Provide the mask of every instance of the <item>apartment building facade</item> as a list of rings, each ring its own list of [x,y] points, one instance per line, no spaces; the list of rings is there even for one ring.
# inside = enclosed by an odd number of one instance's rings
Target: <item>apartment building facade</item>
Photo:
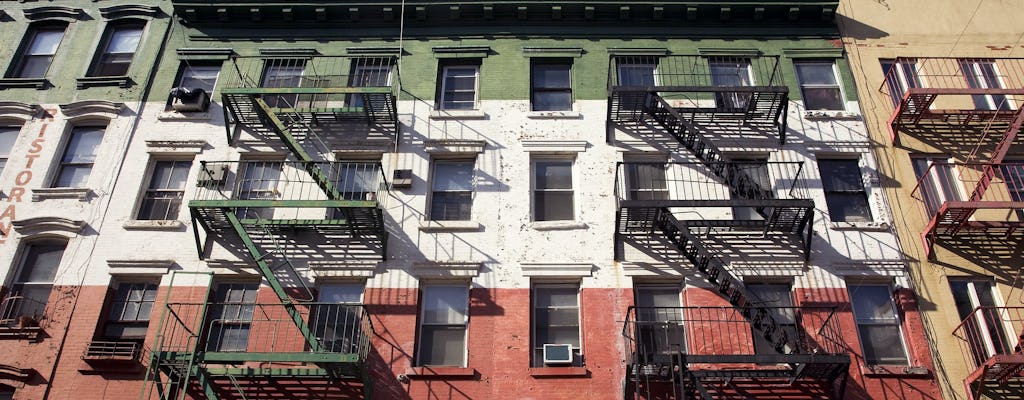
[[[26,354],[3,362],[3,387],[8,397],[187,398],[802,398],[939,398],[934,368],[914,292],[894,233],[850,68],[836,28],[837,3],[778,2],[705,4],[424,2],[353,4],[335,2],[267,3],[172,1],[151,15],[166,30],[156,39],[151,21],[138,41],[155,72],[141,84],[144,102],[124,114],[131,122],[121,143],[92,152],[108,186],[55,183],[64,199],[35,201],[34,214],[12,216],[5,284],[5,345]],[[10,33],[9,43],[26,43],[8,55],[12,65],[28,65],[45,30],[8,11],[29,33]],[[10,161],[36,150],[29,137],[51,121],[35,114],[22,119]],[[64,92],[76,99],[91,89],[11,88],[0,92],[30,109],[46,94]],[[25,307],[28,290],[48,284],[68,290],[50,293],[41,312]],[[90,240],[88,251],[59,252],[59,240]],[[35,174],[57,175],[78,160],[68,156]],[[131,88],[104,88],[107,102],[133,94]],[[2,182],[18,184],[19,173],[5,170]],[[37,271],[50,269],[50,282],[36,281]],[[56,137],[74,143],[74,126]],[[41,183],[25,193],[48,193]],[[61,356],[40,358],[44,347]]]

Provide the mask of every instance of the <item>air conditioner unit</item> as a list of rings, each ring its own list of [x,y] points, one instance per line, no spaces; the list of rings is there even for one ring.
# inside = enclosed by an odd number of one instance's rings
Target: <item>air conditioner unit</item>
[[[573,356],[572,345],[568,344],[543,344],[543,360],[544,364],[571,364],[573,361]]]
[[[213,187],[221,185],[224,183],[227,175],[227,167],[223,165],[218,165],[214,166],[204,166],[200,172],[197,182],[197,186],[202,187]]]
[[[172,104],[172,108],[179,112],[202,112],[208,109],[210,102],[209,96],[204,89],[199,88],[193,89],[180,87],[172,90],[171,94],[173,98]]]

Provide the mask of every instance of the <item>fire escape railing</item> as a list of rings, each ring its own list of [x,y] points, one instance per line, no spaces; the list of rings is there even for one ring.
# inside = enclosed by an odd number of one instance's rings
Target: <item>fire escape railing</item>
[[[1024,330],[1024,307],[977,307],[954,329],[953,334],[959,345],[969,373],[964,382],[968,394],[972,400],[980,399],[988,384],[1004,385],[1011,379],[1019,381],[1024,377],[1024,352],[1021,341]]]
[[[918,204],[926,224],[921,233],[926,251],[929,255],[936,240],[941,237],[953,237],[965,230],[971,231],[998,232],[1002,234],[1012,234],[1024,227],[1024,162],[1006,162],[1002,163],[933,163],[921,176],[911,194]]]

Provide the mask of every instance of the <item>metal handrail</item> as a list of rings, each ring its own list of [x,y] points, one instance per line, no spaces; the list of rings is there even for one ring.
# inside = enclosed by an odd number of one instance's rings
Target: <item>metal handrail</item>
[[[317,161],[313,162],[265,160],[246,161],[202,161],[195,194],[192,200],[329,200],[326,189],[312,174],[319,174],[319,178],[328,182],[333,193],[339,200],[374,201],[378,208],[383,208],[390,193],[390,186],[384,173],[382,162]]]
[[[785,86],[779,63],[780,57],[773,55],[611,55],[609,63],[608,87],[609,91],[616,87],[675,87],[704,88],[710,91],[728,90],[727,88]],[[619,65],[651,65],[655,67],[654,85],[621,84],[619,70]],[[722,82],[726,77],[713,75],[711,68],[711,63],[732,64],[746,67],[745,76],[734,76],[739,83],[726,84]]]
[[[753,192],[763,191],[765,196],[769,194],[775,199],[811,199],[803,175],[803,162],[771,162],[719,161],[717,162],[618,162],[616,167],[615,192],[619,200],[729,200],[739,198],[761,199]],[[716,171],[724,171],[720,174],[727,179],[741,179],[748,184],[759,185],[754,188],[747,188],[741,193],[735,192],[743,188],[732,187],[732,182],[720,182]],[[631,177],[626,175],[628,166],[647,166],[651,176]],[[651,199],[630,199],[630,193],[638,191],[657,192]],[[752,168],[760,168],[764,175],[749,173]],[[748,171],[742,174],[735,174],[733,178],[728,171]]]

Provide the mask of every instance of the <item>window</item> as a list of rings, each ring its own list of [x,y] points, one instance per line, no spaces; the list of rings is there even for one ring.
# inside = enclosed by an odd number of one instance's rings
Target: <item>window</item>
[[[104,339],[144,340],[148,326],[154,302],[156,297],[157,287],[156,283],[133,283],[123,282],[118,284],[104,330]]]
[[[157,161],[154,166],[148,188],[145,193],[138,217],[141,220],[172,220],[177,219],[184,192],[185,184],[191,165],[191,161]]]
[[[361,201],[375,201],[379,184],[382,180],[380,155],[370,159],[360,159],[340,160],[333,165],[333,172],[336,177],[336,188],[344,200]]]
[[[886,85],[893,105],[896,107],[902,102],[902,98],[909,88],[916,88],[922,86],[918,74],[916,59],[901,59],[899,60],[880,60],[881,64],[886,81]]]
[[[0,174],[3,171],[9,158],[11,149],[13,148],[20,132],[21,127],[15,126],[0,126]]]
[[[838,80],[834,68],[833,61],[794,61],[796,72],[806,110],[844,110],[845,106]]]
[[[862,178],[859,164],[857,159],[819,159],[817,161],[830,218],[834,222],[870,222],[872,219],[869,207],[868,199]]]
[[[306,64],[306,60],[302,59],[267,59],[265,65],[261,87],[268,88],[296,88],[301,87]],[[262,97],[269,107],[293,108],[298,106],[299,98],[299,94],[291,94],[285,95],[263,95]]]
[[[1002,88],[1002,78],[994,61],[990,60],[960,60],[960,65],[965,78],[970,88],[975,89],[997,89]],[[1013,108],[1005,95],[986,95],[979,94],[971,96],[976,110],[998,110],[1005,111]]]
[[[533,216],[535,221],[574,220],[572,172],[572,161],[554,160],[536,160],[533,166],[533,188],[534,192],[533,201]]]
[[[278,187],[280,183],[280,177],[283,167],[283,161],[268,161],[252,160],[240,162],[240,170],[241,181],[238,185],[238,200],[276,200],[279,194]],[[238,217],[244,219],[273,219],[274,209],[269,207],[247,207],[238,209]]]
[[[572,345],[574,365],[581,365],[581,358],[578,292],[579,288],[578,284],[536,284],[533,289],[533,367],[544,367],[543,354],[544,344]]]
[[[466,338],[468,315],[468,286],[464,284],[450,285],[438,285],[425,285],[422,290],[422,312],[420,322],[420,335],[418,365],[447,366],[465,366],[466,348]]]
[[[221,283],[216,286],[213,295],[212,304],[209,311],[210,327],[209,337],[206,345],[207,351],[246,351],[255,308],[256,295],[259,285],[258,283]]]
[[[323,351],[350,354],[358,354],[362,329],[363,308],[361,304],[364,285],[360,283],[333,283],[319,286],[318,304],[313,308],[311,318],[311,328],[323,347]]]
[[[711,75],[712,85],[720,87],[733,87],[752,86],[753,82],[750,60],[746,59],[713,58],[708,60]],[[717,109],[727,111],[745,111],[751,98],[751,92],[715,92],[715,103]]]
[[[385,87],[391,85],[391,66],[392,60],[389,58],[358,58],[353,61],[349,85],[352,87]],[[359,94],[350,94],[347,103],[349,107],[355,107],[360,108],[364,107],[363,96]]]
[[[3,314],[1,320],[5,325],[18,325],[20,317],[36,320],[44,315],[46,305],[66,246],[66,242],[50,241],[39,241],[30,243],[26,246],[19,270],[15,276],[9,297],[11,300],[4,305]]]
[[[65,149],[53,187],[59,187],[82,188],[87,186],[89,175],[97,156],[106,126],[79,126],[72,129],[70,137]]]
[[[638,359],[643,363],[670,363],[672,355],[685,352],[686,348],[683,313],[681,306],[681,291],[679,285],[635,285],[634,289],[636,312],[635,316]]]
[[[792,351],[793,343],[797,342],[798,337],[797,320],[793,302],[791,286],[787,284],[750,283],[746,285],[752,299],[759,305],[768,308],[769,314],[788,336],[788,343],[784,346],[787,352]],[[773,344],[758,330],[752,330],[753,341],[756,354],[776,354]]]
[[[912,166],[919,181],[918,188],[920,194],[930,215],[936,213],[945,201],[959,201],[961,197],[958,181],[955,171],[954,165],[950,163],[947,156],[913,155],[911,158]]]
[[[669,195],[666,177],[665,178],[667,164],[663,162],[628,162],[624,164],[627,193],[628,200],[665,200],[669,199]]]
[[[866,363],[870,365],[909,365],[908,360],[901,335],[899,322],[892,297],[892,291],[889,285],[883,284],[858,284],[848,285],[854,316]]]
[[[127,75],[132,59],[141,39],[145,25],[143,22],[130,22],[111,26],[108,30],[102,45],[102,50],[90,76],[118,76]]]
[[[220,63],[213,64],[198,62],[189,62],[185,61],[181,66],[177,83],[175,87],[183,87],[191,90],[196,89],[201,89],[210,96],[214,90],[215,86],[221,67]]]
[[[534,60],[531,69],[531,103],[533,111],[564,111],[572,109],[571,62],[564,60],[554,59],[556,60]]]
[[[439,160],[434,162],[434,171],[432,185],[430,219],[435,221],[448,220],[471,220],[471,213],[473,182],[473,173],[475,160]]]
[[[732,190],[732,195],[738,198],[756,198],[760,196],[767,199],[775,195],[772,191],[773,187],[767,155],[749,154],[740,154],[729,158],[729,164],[727,164],[726,175]],[[733,217],[737,220],[763,220],[763,210],[753,207],[733,207]]]
[[[950,285],[960,320],[966,335],[969,335],[966,342],[971,348],[971,352],[977,366],[993,355],[1012,353],[1012,349],[999,314],[994,307],[998,306],[996,289],[992,281],[988,279],[978,279],[950,278]]]
[[[648,87],[658,85],[657,66],[658,58],[650,56],[643,56],[639,57],[616,57],[616,74],[618,86],[635,87]],[[622,94],[619,100],[619,110],[632,113],[634,117],[638,117],[644,112],[649,97],[645,91]]]
[[[12,77],[19,78],[44,78],[66,30],[67,24],[46,24],[33,26],[26,37],[26,41],[15,71]]]
[[[442,82],[439,108],[443,110],[472,110],[477,109],[479,65],[449,65],[442,67]]]

